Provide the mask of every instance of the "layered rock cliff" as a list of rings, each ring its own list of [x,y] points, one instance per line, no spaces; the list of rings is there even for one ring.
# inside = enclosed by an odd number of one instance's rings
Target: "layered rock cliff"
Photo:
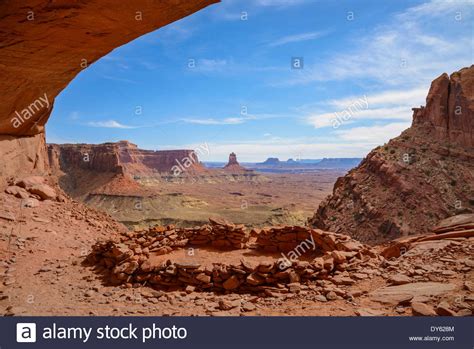
[[[116,143],[92,144],[48,144],[48,153],[50,165],[53,170],[60,170],[64,172],[69,172],[80,169],[90,171],[109,173],[126,174],[130,176],[151,175],[158,173],[163,173],[177,175],[188,173],[197,173],[206,171],[199,161],[198,155],[192,150],[170,150],[156,151],[139,149],[136,145],[126,141],[121,141]]]
[[[309,222],[312,226],[338,232],[343,231],[362,241],[369,242],[380,242],[406,235],[427,232],[440,220],[458,213],[474,212],[474,65],[454,73],[449,76],[445,73],[433,81],[427,97],[425,107],[414,108],[413,123],[411,127],[385,145],[372,150],[359,166],[337,180],[332,195],[323,202]]]
[[[2,95],[0,106],[0,157],[8,159],[7,169],[1,167],[0,178],[20,172],[29,173],[43,173],[48,171],[44,166],[47,162],[46,150],[44,146],[44,127],[52,110],[55,98],[77,74],[114,49],[140,36],[191,14],[219,0],[162,0],[158,1],[140,0],[129,1],[99,0],[82,1],[78,0],[5,0],[0,2],[0,88]],[[20,140],[5,136],[24,137]]]
[[[424,131],[428,133],[437,140],[468,148],[474,147],[474,68],[472,66],[454,73],[449,76],[445,73],[433,81],[426,100],[426,107],[414,108],[413,123],[413,127]]]

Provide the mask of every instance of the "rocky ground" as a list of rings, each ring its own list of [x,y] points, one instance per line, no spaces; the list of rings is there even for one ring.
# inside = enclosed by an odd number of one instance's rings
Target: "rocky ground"
[[[126,229],[106,215],[87,208],[61,194],[53,198],[42,198],[37,189],[31,190],[32,184],[17,183],[18,187],[8,189],[15,194],[0,193],[0,249],[1,263],[0,310],[5,315],[195,315],[201,316],[288,315],[352,316],[357,315],[472,315],[474,303],[473,291],[474,271],[474,240],[471,230],[465,227],[452,236],[449,226],[434,240],[401,241],[394,244],[374,247],[378,257],[363,261],[354,269],[336,270],[326,278],[302,282],[290,287],[282,285],[279,292],[236,293],[231,291],[209,292],[187,287],[179,289],[157,289],[137,284],[108,285],[102,273],[97,273],[96,267],[84,264],[97,239],[120,238]],[[21,197],[26,191],[28,204]]]

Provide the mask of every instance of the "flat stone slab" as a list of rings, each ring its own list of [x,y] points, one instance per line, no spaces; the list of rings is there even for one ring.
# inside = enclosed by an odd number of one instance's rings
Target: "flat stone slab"
[[[453,242],[449,240],[439,240],[435,241],[417,242],[412,245],[412,248],[405,253],[405,256],[415,256],[424,254],[429,251],[436,252],[441,250],[452,244]]]
[[[451,227],[453,231],[458,226],[474,226],[474,214],[461,214],[459,215],[453,216],[443,220],[439,222],[437,226],[433,229],[433,231],[437,232],[441,232],[448,231]]]
[[[402,285],[382,287],[369,293],[369,296],[372,300],[386,304],[390,304],[395,305],[406,301],[410,297],[418,297],[423,296],[427,297],[436,296],[451,292],[455,290],[456,286],[451,284],[434,282],[419,282],[417,283],[411,283]]]
[[[366,308],[360,308],[355,311],[355,312],[357,316],[365,317],[369,317],[386,316],[386,312],[382,310]]]

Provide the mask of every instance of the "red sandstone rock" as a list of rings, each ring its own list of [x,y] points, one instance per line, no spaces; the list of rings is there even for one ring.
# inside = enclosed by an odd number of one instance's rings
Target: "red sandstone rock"
[[[29,195],[27,191],[25,189],[18,186],[8,186],[5,190],[6,193],[13,195],[19,198],[25,199],[29,197]]]
[[[431,87],[426,100],[426,107],[422,108],[415,108],[413,126],[428,129],[432,129],[435,137],[439,140],[444,140],[466,147],[474,147],[474,121],[473,117],[474,109],[474,65],[454,73],[450,76],[443,74],[432,82]]]
[[[0,110],[0,177],[30,173],[47,174],[48,164],[44,134],[44,128],[52,109],[55,97],[62,91],[77,74],[114,49],[138,37],[191,14],[219,0],[187,0],[159,1],[137,0],[132,2],[108,0],[70,1],[27,0],[19,2],[15,0],[0,1],[0,11],[2,18],[0,25],[0,77],[0,89],[2,93],[2,101]],[[22,116],[21,121],[16,121],[18,114]],[[22,112],[27,109],[34,110],[30,113]]]
[[[227,290],[232,290],[238,288],[239,284],[240,286],[240,282],[238,279],[235,275],[233,275],[223,283],[223,287]]]
[[[31,186],[28,190],[30,193],[38,195],[42,200],[52,200],[56,198],[57,197],[57,193],[56,192],[53,188],[46,184],[38,184]]]
[[[172,173],[178,175],[188,173],[196,173],[203,172],[204,168],[201,164],[197,154],[192,150],[168,150],[156,151],[139,149],[137,146],[127,141],[123,141],[115,143],[107,143],[95,145],[89,144],[61,144],[63,145],[51,144],[48,145],[49,161],[52,168],[59,165],[60,169],[66,172],[74,168],[92,171],[128,174],[131,176],[151,175],[157,172],[166,173]]]
[[[229,156],[229,159],[228,163],[224,166],[224,170],[227,172],[237,173],[248,172],[253,172],[250,170],[248,170],[243,167],[238,163],[236,154],[232,152]]]
[[[433,308],[426,304],[417,302],[413,302],[415,303],[412,303],[412,311],[414,316],[436,316],[436,313]]]
[[[35,185],[45,184],[45,180],[44,177],[38,176],[30,176],[19,180],[19,181],[16,182],[16,185],[27,189]]]
[[[470,194],[474,191],[474,65],[449,75],[444,74],[433,81],[427,97],[426,108],[414,108],[413,123],[411,127],[385,145],[372,150],[357,168],[353,169],[345,176],[338,179],[334,186],[333,194],[322,202],[310,222],[312,226],[326,230],[347,234],[363,242],[379,243],[418,233],[428,233],[442,219],[464,212],[474,212],[474,203]]]
[[[459,215],[453,216],[439,222],[436,227],[433,228],[433,231],[438,234],[455,231],[457,230],[474,229],[474,214],[461,214]]]

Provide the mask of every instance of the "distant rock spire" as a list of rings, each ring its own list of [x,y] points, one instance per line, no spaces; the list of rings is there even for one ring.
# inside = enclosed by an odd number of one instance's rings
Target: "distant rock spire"
[[[241,166],[237,160],[237,156],[236,155],[233,151],[229,156],[229,160],[227,164],[224,166],[224,170],[236,173],[243,172],[247,172],[250,171]]]
[[[236,154],[233,151],[231,154],[230,152],[228,164],[224,167],[227,167],[233,165],[239,165],[239,163],[238,163]]]

